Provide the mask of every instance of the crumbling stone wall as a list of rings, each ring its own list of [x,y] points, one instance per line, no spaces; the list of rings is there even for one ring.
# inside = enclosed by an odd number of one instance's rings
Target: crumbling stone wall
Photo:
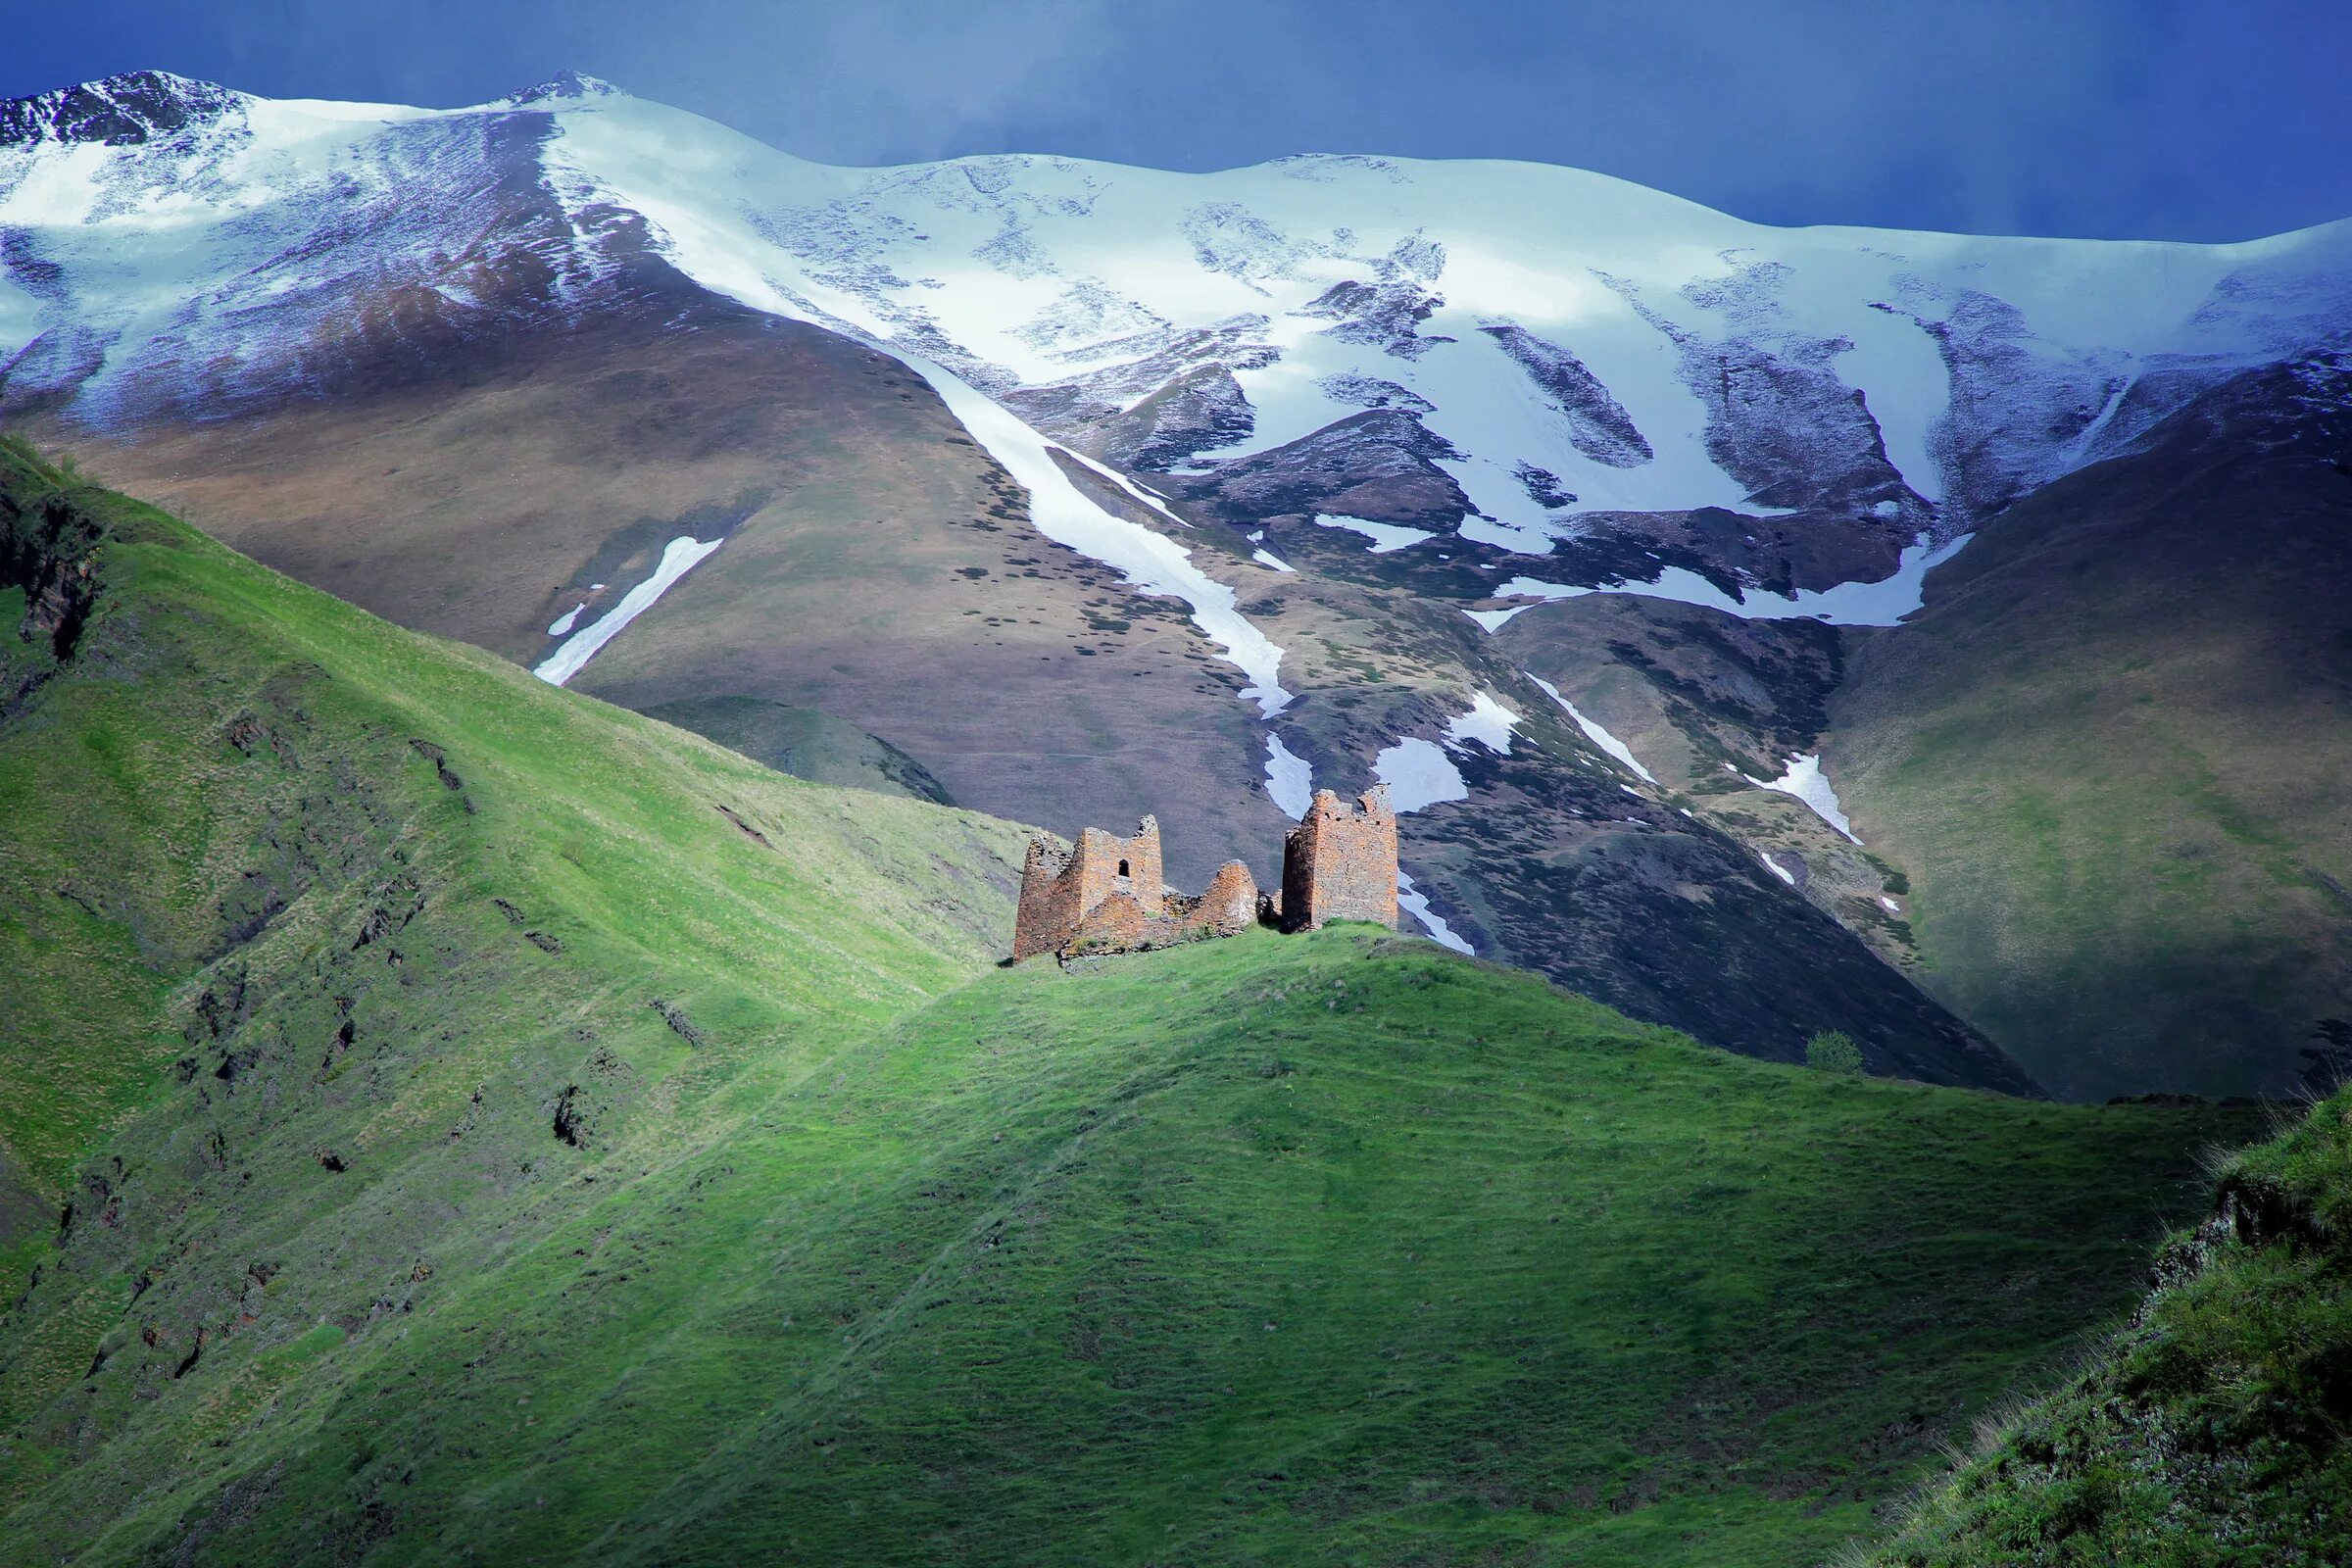
[[[1218,869],[1189,916],[1186,924],[1198,933],[1225,936],[1238,934],[1256,923],[1259,895],[1254,879],[1245,863],[1234,859]]]
[[[1395,929],[1398,921],[1397,889],[1398,842],[1396,819],[1385,785],[1377,784],[1350,807],[1329,790],[1317,791],[1303,819],[1287,834],[1280,913],[1284,930],[1312,930],[1334,919],[1367,920]]]
[[[1162,915],[1166,898],[1159,832],[1155,817],[1146,815],[1133,836],[1122,838],[1096,828],[1083,829],[1075,845],[1065,846],[1043,835],[1031,841],[1026,854],[1012,955],[1016,961],[1070,946],[1089,916],[1114,896],[1132,902],[1140,918]]]
[[[1081,917],[1068,940],[1055,951],[1067,953],[1139,952],[1236,934],[1255,923],[1258,896],[1253,878],[1244,863],[1237,860],[1220,867],[1206,892],[1197,898],[1169,892],[1163,897],[1161,913],[1147,915],[1138,900],[1123,892],[1115,892]]]
[[[1164,941],[1155,943],[1149,941],[1156,928],[1172,928],[1173,923],[1164,916],[1145,915],[1137,900],[1125,893],[1117,893],[1102,902],[1086,914],[1061,951],[1097,953],[1137,951],[1146,947],[1167,945]]]

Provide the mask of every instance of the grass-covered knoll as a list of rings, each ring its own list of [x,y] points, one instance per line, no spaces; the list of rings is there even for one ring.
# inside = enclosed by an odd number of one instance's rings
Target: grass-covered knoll
[[[2124,1330],[2063,1389],[1990,1431],[1947,1486],[1930,1494],[1898,1539],[1871,1560],[1887,1568],[1991,1568],[2019,1564],[2190,1568],[2259,1568],[2352,1561],[2352,1091],[2320,1103],[2298,1128],[2235,1157],[2224,1173],[2215,1218],[2174,1241],[2159,1257],[2156,1287]]]
[[[0,1136],[59,1225],[20,1233],[0,1339],[0,1563],[1452,1561],[1803,1563],[1873,1527],[1872,1505],[1917,1480],[1936,1444],[2129,1295],[2145,1240],[2231,1117],[2200,1106],[2062,1107],[1726,1056],[1513,973],[1363,928],[1212,943],[1081,968],[1000,969],[1010,826],[918,803],[807,785],[303,590],[170,522],[11,453],[4,489],[21,515],[97,517],[87,627],[0,725],[0,962],[8,968]]]

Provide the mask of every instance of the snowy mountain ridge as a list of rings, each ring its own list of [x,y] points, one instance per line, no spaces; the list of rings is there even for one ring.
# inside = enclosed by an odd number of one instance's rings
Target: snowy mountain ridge
[[[413,223],[373,226],[376,203],[424,197],[439,240],[471,193],[525,172],[558,197],[573,230],[550,261],[592,274],[607,224],[641,220],[681,270],[745,304],[811,318],[933,360],[1057,439],[1098,448],[1153,398],[1206,405],[1199,429],[1154,443],[1138,466],[1196,469],[1296,441],[1371,408],[1418,424],[1465,502],[1455,525],[1468,539],[1537,554],[1604,514],[1726,508],[1755,516],[1835,505],[1899,534],[1953,533],[2011,495],[2117,449],[2212,379],[2324,340],[2345,317],[2352,224],[2228,246],[1984,238],[1846,228],[1770,229],[1603,175],[1544,166],[1319,155],[1210,174],[1170,173],[1052,157],[997,156],[866,172],[814,165],[589,79],[569,76],[487,106],[449,111],[260,99],[156,73],[22,100],[0,117],[1,347],[19,379],[65,334],[104,359],[82,397],[158,368],[160,341],[180,338],[185,359],[256,350],[238,317],[281,311],[333,279],[320,267],[428,280],[455,309],[485,308],[465,286],[470,257],[438,253]]]
[[[100,425],[156,402],[303,380],[359,291],[403,292],[391,319],[514,313],[517,261],[536,270],[536,308],[560,311],[615,273],[614,236],[634,237],[701,285],[757,310],[842,330],[914,366],[1033,496],[1038,527],[1155,592],[1181,595],[1270,718],[1285,703],[1276,649],[1177,542],[1102,510],[1054,465],[1053,444],[1179,485],[1304,443],[1376,450],[1423,474],[1442,494],[1315,519],[1375,533],[1369,551],[1432,538],[1538,558],[1632,515],[1719,511],[1859,536],[1865,567],[1848,576],[1800,560],[1788,583],[1662,562],[1647,578],[1516,570],[1495,594],[1514,608],[1473,612],[1491,632],[1522,606],[1598,590],[1644,592],[1739,612],[1890,624],[1918,604],[1921,581],[1986,510],[2121,446],[2205,385],[2341,330],[2352,222],[2230,246],[1984,238],[1848,228],[1772,229],[1597,173],[1527,164],[1309,155],[1219,173],[1184,174],[1040,156],[991,156],[879,171],[828,168],[777,152],[707,121],[571,74],[488,105],[447,111],[259,97],[145,72],[20,101],[0,112],[0,347],[10,393],[50,392]],[[1099,460],[1095,468],[1170,522],[1190,525]]]

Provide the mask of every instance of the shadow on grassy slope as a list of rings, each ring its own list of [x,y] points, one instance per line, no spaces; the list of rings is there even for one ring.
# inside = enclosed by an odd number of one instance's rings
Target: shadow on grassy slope
[[[2287,1134],[2236,1156],[2224,1170],[2215,1217],[2168,1245],[2158,1260],[2155,1288],[2126,1328],[2058,1392],[1988,1431],[1946,1487],[1928,1494],[1895,1542],[1867,1561],[1889,1568],[1985,1568],[2018,1563],[2157,1565],[2180,1568],[2352,1561],[2352,1093],[2338,1093]]]

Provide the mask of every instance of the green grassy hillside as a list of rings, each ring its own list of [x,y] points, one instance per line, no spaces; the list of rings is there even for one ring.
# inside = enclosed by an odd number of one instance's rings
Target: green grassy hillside
[[[35,637],[11,651],[0,739],[0,1140],[17,1199],[0,1328],[0,1563],[1345,1562],[1808,1563],[1855,1537],[1978,1415],[2129,1297],[2147,1241],[2243,1116],[2197,1105],[2066,1107],[1752,1061],[1700,1047],[1523,976],[1362,927],[1003,971],[1015,827],[944,808],[789,780],[675,730],[542,685],[491,657],[396,630],[12,451],[0,458],[12,574]]]
[[[2158,1285],[2126,1328],[2062,1390],[1989,1431],[1948,1486],[1929,1495],[1896,1541],[1871,1560],[1887,1568],[1991,1568],[2021,1563],[2231,1568],[2352,1561],[2352,1091],[2321,1103],[2293,1132],[2236,1157],[2223,1175],[2215,1218],[2171,1243],[2158,1261]]]
[[[1822,748],[1858,832],[1907,874],[1924,984],[2060,1096],[2088,1098],[2159,1089],[2210,1094],[2290,1092],[2327,1029],[2352,1021],[2352,479],[2339,462],[2349,445],[2339,410],[2352,375],[2313,373],[2326,396],[2301,398],[2283,370],[2262,372],[2175,416],[2142,450],[2057,481],[2010,510],[1929,580],[1929,607],[1899,631],[1859,638]]]
[[[49,634],[7,637],[0,674],[0,1082],[40,1091],[0,1096],[0,1172],[50,1220],[75,1190],[74,1164],[166,1084],[218,1117],[244,1097],[238,1082],[256,1053],[316,1054],[317,1094],[344,1110],[343,1143],[410,1137],[424,1078],[472,1072],[487,1048],[519,1094],[570,1073],[611,1031],[652,1054],[646,1093],[676,1070],[707,1079],[740,1042],[858,1029],[954,984],[1001,946],[1021,834],[1009,824],[893,800],[807,788],[676,730],[556,692],[500,660],[397,629],[265,570],[147,508],[71,483],[19,449],[0,446],[0,524],[20,578],[97,585],[73,658],[61,664]],[[653,995],[708,1022],[703,1052],[647,1005]],[[3,1294],[45,1245],[16,1226]]]

